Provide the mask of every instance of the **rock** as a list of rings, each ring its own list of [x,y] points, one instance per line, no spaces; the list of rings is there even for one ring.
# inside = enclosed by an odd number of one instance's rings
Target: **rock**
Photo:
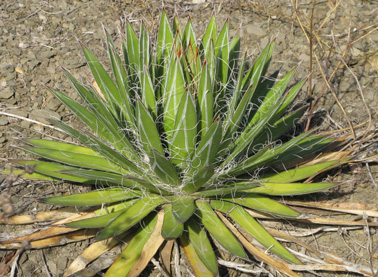
[[[30,118],[42,122],[40,123],[50,124],[48,120],[46,119],[53,119],[60,120],[61,118],[61,116],[57,113],[53,111],[46,109],[35,109],[37,110],[33,110],[30,114]]]
[[[248,34],[257,35],[257,36],[261,36],[265,34],[265,31],[263,29],[258,26],[254,24],[249,24],[245,26],[245,29]]]
[[[8,124],[9,122],[8,118],[4,116],[0,117],[0,126],[4,126]]]
[[[56,98],[52,98],[48,101],[47,106],[47,108],[53,111],[55,111],[59,108],[62,103]]]
[[[56,72],[55,67],[54,66],[50,66],[47,68],[47,72],[50,74],[55,74]]]
[[[33,70],[34,68],[38,66],[41,62],[37,60],[32,60],[27,63],[27,64],[29,68],[29,71]]]
[[[303,61],[307,63],[310,61],[310,58],[308,54],[307,53],[304,53],[300,54],[300,55],[298,59],[301,61]]]
[[[55,56],[56,55],[56,51],[51,49],[46,48],[42,48],[41,51],[38,52],[36,56],[37,59],[41,61],[47,59],[49,59]]]
[[[28,117],[28,113],[26,111],[17,109],[13,109],[6,111],[10,114],[16,115],[26,118]]]
[[[1,63],[0,66],[0,72],[2,72],[6,71],[12,73],[15,71],[15,66],[11,64],[5,63]]]
[[[24,120],[22,122],[21,120],[20,126],[24,129],[30,129],[31,123],[31,122]]]
[[[7,86],[4,87],[0,86],[0,99],[8,99],[15,95],[14,94],[15,91],[13,87]]]

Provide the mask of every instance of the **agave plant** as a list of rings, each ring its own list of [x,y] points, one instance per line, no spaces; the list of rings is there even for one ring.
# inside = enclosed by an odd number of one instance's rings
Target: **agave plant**
[[[17,164],[34,166],[34,172],[27,178],[62,180],[78,184],[94,184],[96,189],[85,193],[44,198],[43,202],[56,205],[93,207],[88,212],[65,224],[65,233],[81,229],[90,229],[98,242],[104,240],[109,247],[126,239],[128,245],[107,271],[108,276],[138,275],[158,251],[171,253],[174,240],[181,246],[196,275],[202,276],[218,275],[217,254],[214,245],[242,259],[251,258],[246,250],[260,260],[269,262],[269,257],[246,246],[246,237],[252,237],[272,253],[289,263],[300,264],[299,260],[284,247],[252,216],[255,212],[286,218],[297,218],[301,213],[275,200],[274,196],[297,195],[320,191],[332,187],[331,183],[298,182],[339,164],[338,160],[328,160],[302,166],[300,158],[317,152],[331,143],[332,139],[306,132],[290,139],[281,139],[304,114],[306,107],[291,109],[292,103],[306,80],[291,85],[296,68],[276,82],[277,74],[266,77],[275,42],[270,42],[251,66],[247,65],[247,54],[240,58],[240,37],[230,38],[228,20],[218,34],[214,15],[210,20],[202,39],[197,41],[190,18],[183,32],[176,17],[171,28],[167,16],[163,11],[156,41],[152,44],[145,26],[141,25],[139,39],[128,22],[125,38],[122,44],[123,61],[110,36],[106,33],[106,42],[112,71],[110,76],[86,46],[81,46],[97,86],[90,87],[81,84],[66,70],[68,78],[81,98],[80,104],[59,91],[49,90],[89,128],[77,130],[60,121],[49,120],[57,127],[76,140],[78,144],[40,139],[26,139],[24,149],[43,158],[43,160],[16,160]],[[168,272],[171,254],[164,254],[164,259],[168,261]],[[95,242],[91,249],[104,247]]]

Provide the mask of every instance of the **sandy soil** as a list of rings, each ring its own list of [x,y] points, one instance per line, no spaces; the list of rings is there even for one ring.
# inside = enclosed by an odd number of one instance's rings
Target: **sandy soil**
[[[312,8],[311,1],[300,2],[279,0],[271,1],[181,1],[176,5],[171,1],[135,1],[65,0],[59,1],[15,0],[2,0],[0,6],[0,111],[47,123],[44,118],[49,117],[57,118],[76,126],[77,121],[44,86],[50,86],[75,98],[74,93],[62,71],[62,66],[70,70],[73,75],[82,80],[87,80],[89,71],[77,40],[82,41],[106,64],[103,25],[115,39],[116,44],[120,42],[118,30],[123,30],[126,18],[136,27],[143,19],[151,32],[156,32],[163,3],[170,17],[177,12],[183,26],[187,20],[188,16],[192,16],[197,35],[202,33],[211,14],[215,10],[219,27],[228,17],[232,31],[236,33],[241,25],[242,49],[250,54],[253,60],[270,39],[276,37],[277,42],[271,70],[280,69],[284,74],[301,62],[296,79],[300,80],[310,74],[310,49],[308,38]],[[376,29],[378,20],[378,7],[375,1],[344,0],[339,1],[322,1],[315,7],[313,17],[313,28],[318,37],[314,39],[313,52],[313,70],[312,78],[314,98],[324,93],[317,107],[320,123],[320,130],[332,130],[355,126],[369,119],[369,113],[374,114],[378,109],[377,79],[378,75],[378,33]],[[342,184],[330,193],[317,194],[309,198],[313,201],[325,201],[331,203],[357,202],[377,205],[378,188],[373,181],[378,175],[378,167],[372,163],[368,169],[362,162],[334,173],[332,179]],[[335,228],[328,232],[319,232],[306,240],[316,247],[340,256],[351,262],[370,267],[368,244],[372,242],[376,258],[371,261],[378,268],[376,231],[372,228],[370,238],[362,228],[354,231]],[[47,269],[54,276],[61,276],[67,266],[89,243],[81,242],[61,247],[24,252],[18,261],[17,276],[47,276]],[[14,146],[21,145],[18,139],[26,137],[54,137],[66,140],[66,136],[33,122],[2,115],[0,119],[1,170],[9,167],[8,158],[23,158],[31,156]],[[38,197],[80,190],[80,188],[60,184],[42,183],[23,180],[16,183],[12,189],[12,200],[15,204],[17,214],[34,213],[52,208],[35,202]],[[358,159],[378,153],[377,144],[373,142],[359,150]],[[0,229],[0,234],[23,228],[2,225]],[[307,83],[300,98],[307,99],[309,87]],[[157,274],[152,265],[147,273],[153,276]],[[324,78],[332,76],[329,87],[325,85]],[[0,250],[0,256],[7,256],[9,252]],[[295,229],[298,225],[289,225],[288,229]],[[228,274],[233,276],[238,273],[232,271]],[[318,227],[308,225],[308,230]],[[0,188],[0,192],[5,189],[4,183]],[[339,66],[333,77],[332,72]]]

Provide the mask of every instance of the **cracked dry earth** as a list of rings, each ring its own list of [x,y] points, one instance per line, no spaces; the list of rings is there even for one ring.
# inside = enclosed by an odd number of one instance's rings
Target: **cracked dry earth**
[[[310,58],[309,43],[304,33],[309,31],[301,23],[308,26],[313,1],[300,2],[279,0],[269,1],[180,1],[149,1],[73,0],[51,1],[29,0],[2,0],[0,4],[0,112],[0,155],[1,159],[0,170],[9,169],[12,165],[6,160],[31,157],[15,146],[20,145],[18,139],[26,137],[69,139],[64,135],[43,125],[29,120],[35,120],[47,124],[45,118],[57,118],[76,126],[81,124],[49,92],[44,86],[48,86],[76,97],[61,69],[65,67],[81,81],[88,82],[89,71],[77,40],[83,42],[106,64],[103,25],[119,45],[119,29],[123,30],[126,18],[136,27],[143,19],[151,32],[156,32],[163,4],[171,17],[177,12],[183,26],[191,15],[197,34],[203,33],[207,21],[215,9],[219,26],[228,18],[233,32],[237,32],[241,25],[242,49],[255,58],[272,37],[276,37],[277,41],[271,70],[280,69],[284,74],[301,62],[296,81],[309,75]],[[378,20],[378,6],[376,1],[345,0],[341,1],[321,1],[314,7],[314,28],[320,28],[318,33],[321,44],[316,44],[315,48],[313,81],[315,98],[322,92],[324,85],[322,73],[319,69],[317,59],[325,75],[329,76],[339,62],[343,64],[330,81],[334,96],[327,86],[318,106],[319,129],[323,131],[349,127],[346,116],[355,127],[369,119],[369,110],[373,115],[378,109],[378,33],[376,29]],[[353,230],[342,228],[323,226],[327,231],[317,233],[304,239],[315,248],[335,254],[351,262],[371,268],[378,268],[378,239],[375,228],[370,229],[369,235],[363,227]],[[377,208],[378,188],[375,182],[378,175],[378,166],[373,163],[368,166],[363,162],[355,162],[353,166],[332,172],[331,180],[341,183],[329,193],[314,194],[307,198],[312,201],[323,201],[329,203],[365,203]],[[86,241],[41,250],[23,251],[17,262],[15,276],[61,276],[68,265],[88,245]],[[85,187],[19,180],[11,187],[11,199],[14,204],[15,214],[32,214],[53,208],[35,201],[40,197],[89,190]],[[358,154],[358,159],[378,154],[377,142],[372,141],[367,147],[363,147]],[[27,227],[0,225],[0,236]],[[284,226],[289,232],[301,227],[312,231],[320,226],[313,225],[303,226],[291,223]],[[159,271],[151,264],[143,274],[158,277]],[[225,276],[248,276],[238,271],[222,269]],[[326,276],[350,276],[346,273],[322,273]],[[4,258],[12,252],[0,250],[0,257]],[[303,90],[302,99],[306,99],[308,84]],[[351,46],[341,60],[345,47],[352,42]],[[336,95],[346,113],[343,113],[336,101]],[[0,186],[0,193],[7,189],[4,181]],[[369,243],[373,243],[373,253],[369,253]],[[299,273],[310,277],[310,273]]]

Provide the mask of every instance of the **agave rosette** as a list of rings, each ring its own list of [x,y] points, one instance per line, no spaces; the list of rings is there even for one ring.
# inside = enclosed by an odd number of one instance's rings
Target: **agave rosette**
[[[264,79],[272,56],[274,41],[269,43],[251,67],[247,68],[247,56],[240,57],[240,36],[230,39],[228,21],[218,33],[213,15],[202,38],[198,43],[190,18],[183,32],[175,18],[172,29],[165,13],[163,13],[154,49],[147,31],[142,23],[138,37],[128,22],[125,39],[122,44],[123,56],[122,61],[110,36],[105,34],[112,72],[112,78],[85,45],[83,51],[99,90],[81,84],[66,70],[67,76],[81,98],[81,104],[54,89],[50,90],[67,107],[88,126],[91,131],[76,130],[62,122],[51,120],[53,124],[78,141],[80,145],[49,140],[29,139],[24,149],[39,156],[45,160],[17,160],[19,164],[36,166],[29,178],[63,180],[75,183],[95,184],[97,189],[86,193],[45,198],[43,202],[68,206],[97,206],[92,217],[66,223],[67,228],[98,228],[97,241],[122,236],[134,229],[125,249],[108,271],[109,276],[135,274],[136,266],[141,271],[147,264],[141,258],[146,251],[150,258],[169,241],[176,240],[184,249],[196,275],[218,275],[217,256],[210,241],[215,240],[222,248],[243,259],[248,259],[243,243],[224,221],[224,216],[275,254],[288,262],[298,264],[302,263],[267,232],[250,214],[250,210],[286,218],[300,216],[299,212],[275,200],[274,196],[306,194],[327,189],[332,183],[303,183],[297,182],[338,164],[333,160],[287,170],[268,172],[272,167],[316,152],[330,144],[333,140],[306,132],[282,143],[278,141],[301,117],[306,109],[289,110],[305,80],[290,86],[296,68],[275,82],[276,75]]]

